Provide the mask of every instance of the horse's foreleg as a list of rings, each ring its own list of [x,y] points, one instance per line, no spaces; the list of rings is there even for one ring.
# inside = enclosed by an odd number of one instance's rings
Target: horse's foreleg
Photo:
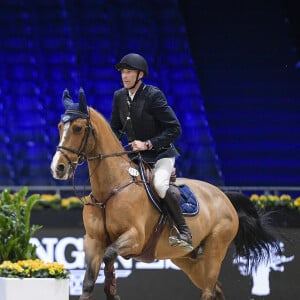
[[[79,300],[92,300],[92,292],[94,288],[95,282],[95,277],[92,265],[91,263],[87,262],[87,265],[85,274],[84,278],[83,283],[82,295],[80,296]],[[99,270],[98,271],[99,273]]]
[[[104,272],[105,276],[104,287],[104,291],[108,300],[119,300],[120,298],[116,293],[116,279],[115,274],[114,263],[118,255],[118,254],[117,250],[113,244],[106,249],[103,259],[104,265],[105,263]]]
[[[116,293],[116,280],[115,276],[114,263],[118,255],[125,257],[137,254],[141,251],[142,245],[138,241],[141,239],[138,239],[138,235],[137,230],[133,229],[126,232],[122,235],[112,244],[107,248],[105,252],[103,257],[103,261],[105,264],[105,277],[104,290],[106,294],[108,300],[119,300],[120,298]]]
[[[83,282],[82,294],[79,299],[80,300],[91,300],[92,298],[92,294],[99,271],[102,260],[103,250],[100,244],[97,240],[90,238],[87,234],[84,241],[85,251],[86,266],[86,270]]]
[[[225,296],[224,296],[222,284],[218,281],[217,281],[215,289],[216,299],[219,300],[225,300]]]

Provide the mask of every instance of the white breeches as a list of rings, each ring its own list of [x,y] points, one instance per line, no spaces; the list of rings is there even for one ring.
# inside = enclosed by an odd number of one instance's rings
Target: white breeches
[[[160,198],[165,198],[166,193],[169,187],[170,179],[171,174],[174,167],[175,161],[175,157],[170,157],[172,158],[163,158],[157,161],[154,166],[154,177],[153,181],[154,187]]]

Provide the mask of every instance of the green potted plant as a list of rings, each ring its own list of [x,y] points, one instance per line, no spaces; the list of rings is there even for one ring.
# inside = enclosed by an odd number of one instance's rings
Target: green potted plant
[[[7,190],[2,191],[0,198],[0,296],[0,300],[7,300],[24,299],[37,300],[41,299],[46,300],[50,299],[67,300],[69,296],[68,272],[63,265],[56,263],[46,263],[36,258],[36,247],[30,243],[30,239],[41,226],[30,224],[30,218],[33,207],[40,199],[40,195],[32,195],[27,198],[28,189],[25,187],[13,195]]]
[[[20,260],[35,258],[36,247],[30,244],[30,239],[36,231],[42,227],[40,226],[30,224],[30,219],[31,211],[34,205],[39,199],[39,195],[33,195],[25,199],[29,190],[25,187],[13,195],[7,189],[2,192],[0,198],[0,239],[2,242],[0,245],[0,263],[5,260],[9,260],[13,262]]]

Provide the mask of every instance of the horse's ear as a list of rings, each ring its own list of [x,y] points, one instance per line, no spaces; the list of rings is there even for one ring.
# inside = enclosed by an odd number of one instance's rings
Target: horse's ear
[[[68,89],[65,89],[63,93],[62,100],[65,108],[68,109],[68,108],[72,103],[73,105],[73,101],[69,94],[69,93]]]
[[[88,111],[86,98],[83,88],[80,88],[79,93],[79,110],[82,112],[86,114],[88,114]]]

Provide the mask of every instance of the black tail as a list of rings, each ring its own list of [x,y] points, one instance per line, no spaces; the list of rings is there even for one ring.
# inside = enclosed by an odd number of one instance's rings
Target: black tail
[[[240,193],[234,192],[227,192],[225,193],[232,203],[238,214],[239,220],[239,228],[236,236],[234,240],[236,251],[235,258],[242,257],[247,259],[249,268],[256,268],[259,263],[263,261],[268,261],[270,258],[271,251],[280,254],[281,251],[279,242],[273,233],[269,224],[270,222],[270,214],[258,211],[255,206],[248,197]]]

